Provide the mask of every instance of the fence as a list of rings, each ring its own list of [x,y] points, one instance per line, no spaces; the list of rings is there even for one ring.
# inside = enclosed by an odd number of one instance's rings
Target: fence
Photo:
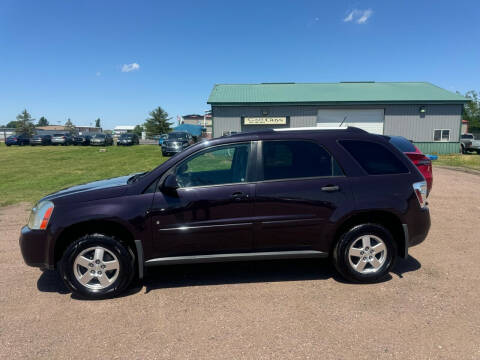
[[[9,136],[13,135],[16,133],[16,129],[14,128],[0,128],[0,142],[5,142],[5,139]]]

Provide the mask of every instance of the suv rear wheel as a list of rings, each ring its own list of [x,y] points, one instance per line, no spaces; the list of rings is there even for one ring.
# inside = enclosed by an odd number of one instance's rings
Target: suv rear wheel
[[[396,244],[390,232],[383,226],[376,224],[362,224],[354,227],[342,235],[334,248],[333,255],[334,265],[341,275],[348,280],[356,282],[362,282],[366,283],[379,281],[385,277],[394,265],[397,254]]]
[[[127,247],[112,237],[100,234],[94,234],[92,235],[87,235],[73,242],[66,250],[59,264],[59,270],[62,278],[69,289],[76,295],[83,298],[94,299],[99,299],[113,297],[119,294],[126,289],[131,282],[135,273],[134,261],[135,261],[133,252]]]

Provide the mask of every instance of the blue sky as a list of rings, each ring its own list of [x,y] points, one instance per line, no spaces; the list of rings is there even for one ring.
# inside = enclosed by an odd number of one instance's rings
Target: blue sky
[[[214,83],[299,82],[329,82],[371,80],[380,81],[428,81],[452,91],[480,90],[479,1],[452,1],[248,1],[138,1],[76,0],[42,1],[0,0],[0,124],[5,124],[26,107],[36,119],[44,115],[53,124],[64,123],[68,117],[77,125],[87,125],[100,116],[104,128],[142,123],[152,109],[161,105],[172,117],[189,113],[200,113],[209,108],[206,101]]]

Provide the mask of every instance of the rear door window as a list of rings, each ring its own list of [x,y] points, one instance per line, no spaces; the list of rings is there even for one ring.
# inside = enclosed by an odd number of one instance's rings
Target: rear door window
[[[387,148],[380,144],[368,141],[348,140],[341,140],[340,143],[360,165],[368,174],[374,175],[387,174],[408,173],[409,171],[407,167]]]
[[[270,180],[298,178],[341,176],[344,174],[335,160],[322,146],[310,141],[264,141],[262,150],[263,158],[263,180]]]

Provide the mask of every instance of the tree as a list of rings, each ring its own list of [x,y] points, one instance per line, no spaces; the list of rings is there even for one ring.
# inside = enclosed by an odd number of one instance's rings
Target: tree
[[[134,129],[133,128],[133,133],[137,134],[140,138],[141,137],[143,130],[144,132],[144,127],[141,125],[136,125]]]
[[[17,119],[16,129],[17,133],[21,134],[25,134],[29,136],[33,135],[34,131],[34,126],[33,122],[35,119],[34,120],[25,108],[24,111],[18,115],[17,115],[16,119]]]
[[[146,119],[146,121],[144,124],[145,131],[147,132],[147,135],[157,135],[167,133],[171,131],[171,124],[169,121],[170,119],[168,113],[161,108],[162,107],[158,107],[149,113],[150,117]]]
[[[469,132],[480,132],[480,102],[479,95],[476,91],[473,90],[466,92],[465,97],[471,100],[465,104],[463,111],[463,119],[468,120],[468,126]]]
[[[64,126],[65,126],[65,130],[72,134],[76,132],[76,129],[72,122],[70,118],[68,118]]]
[[[100,128],[101,126],[101,122],[100,118],[97,118],[95,121],[95,126],[96,128]]]
[[[5,127],[8,128],[16,128],[17,126],[18,121],[9,121],[11,122],[7,123]]]
[[[48,126],[49,124],[48,120],[43,116],[38,120],[37,126],[36,124],[37,128],[39,126]]]

